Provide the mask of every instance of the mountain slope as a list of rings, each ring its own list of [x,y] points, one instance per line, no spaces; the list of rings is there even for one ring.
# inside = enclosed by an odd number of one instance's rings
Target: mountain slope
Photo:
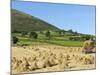
[[[12,32],[15,31],[36,31],[40,30],[38,31],[42,30],[40,31],[45,30],[60,30],[58,28],[46,22],[35,17],[20,11],[13,9],[11,9],[11,28]]]

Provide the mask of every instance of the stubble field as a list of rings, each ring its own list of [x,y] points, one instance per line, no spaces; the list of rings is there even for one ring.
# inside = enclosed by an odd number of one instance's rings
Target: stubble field
[[[95,59],[96,61],[95,54],[95,50],[94,48],[94,53],[88,54],[86,54],[82,52],[82,48],[80,47],[67,47],[55,45],[44,43],[38,43],[28,46],[16,46],[12,47],[12,62],[11,64],[12,74],[29,73],[45,72],[60,71],[78,70],[87,69],[95,69]]]

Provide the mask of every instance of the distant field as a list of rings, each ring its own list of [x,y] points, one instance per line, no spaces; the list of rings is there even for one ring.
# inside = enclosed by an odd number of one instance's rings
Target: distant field
[[[83,43],[83,41],[74,41],[68,40],[69,35],[67,38],[67,36],[61,37],[52,37],[50,40],[46,39],[47,38],[43,35],[39,34],[38,39],[34,39],[30,38],[26,35],[26,37],[21,37],[21,35],[19,34],[13,34],[15,35],[19,38],[19,42],[17,43],[18,45],[25,44],[29,45],[33,44],[37,42],[46,43],[54,44],[57,45],[66,46],[71,47],[69,46],[76,47],[81,47]]]
[[[84,42],[78,41],[66,41],[62,40],[64,41],[60,40],[35,40],[27,38],[20,38],[20,41],[17,43],[21,45],[22,44],[29,44],[27,45],[31,44],[29,45],[36,43],[36,42],[47,43],[58,45],[64,46],[68,46],[69,48],[69,46],[76,47],[81,47],[83,43]]]

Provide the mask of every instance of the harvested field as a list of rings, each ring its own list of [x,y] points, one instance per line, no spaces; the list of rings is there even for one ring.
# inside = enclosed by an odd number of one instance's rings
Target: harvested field
[[[73,70],[90,69],[95,69],[95,50],[94,48],[94,53],[88,54],[83,53],[81,47],[66,47],[55,45],[48,44],[44,43],[45,44],[38,43],[40,44],[35,44],[28,46],[18,46],[12,47],[12,61],[11,65],[12,69],[12,74],[27,73],[45,72],[56,71],[64,71]]]

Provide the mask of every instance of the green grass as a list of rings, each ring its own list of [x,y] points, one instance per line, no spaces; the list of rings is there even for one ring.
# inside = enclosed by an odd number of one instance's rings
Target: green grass
[[[83,43],[84,42],[78,41],[64,41],[58,40],[60,41],[56,40],[39,40],[38,42],[44,43],[48,43],[58,45],[71,47],[81,47]]]
[[[74,47],[78,47],[82,46],[83,42],[77,41],[59,41],[53,40],[51,41],[47,41],[50,43],[63,46],[69,46],[67,47],[71,46]]]
[[[36,42],[45,43],[53,44],[63,46],[65,46],[72,47],[70,46],[74,47],[78,47],[82,46],[83,42],[81,41],[72,41],[66,40],[62,39],[64,40],[58,39],[54,39],[48,40],[44,38],[43,37],[38,39],[34,39],[23,37],[19,37],[19,42],[16,44],[22,45],[20,44],[25,44],[30,45],[36,43]]]
[[[63,46],[74,47],[82,47],[83,46],[83,42],[85,41],[79,41],[81,40],[76,41],[72,40],[69,40],[69,37],[82,37],[79,35],[80,36],[76,35],[77,36],[73,35],[75,36],[70,35],[70,36],[65,35],[63,36],[59,36],[59,34],[55,33],[52,32],[52,33],[51,37],[52,35],[51,39],[50,40],[44,35],[46,34],[41,34],[38,32],[37,31],[38,35],[38,39],[29,38],[29,34],[25,35],[27,36],[22,37],[21,34],[22,33],[13,33],[11,34],[19,38],[19,42],[16,44],[22,45],[20,44],[25,44],[29,45],[34,44],[37,42],[38,43],[45,43],[57,45]],[[57,36],[52,36],[54,35],[55,35]]]

